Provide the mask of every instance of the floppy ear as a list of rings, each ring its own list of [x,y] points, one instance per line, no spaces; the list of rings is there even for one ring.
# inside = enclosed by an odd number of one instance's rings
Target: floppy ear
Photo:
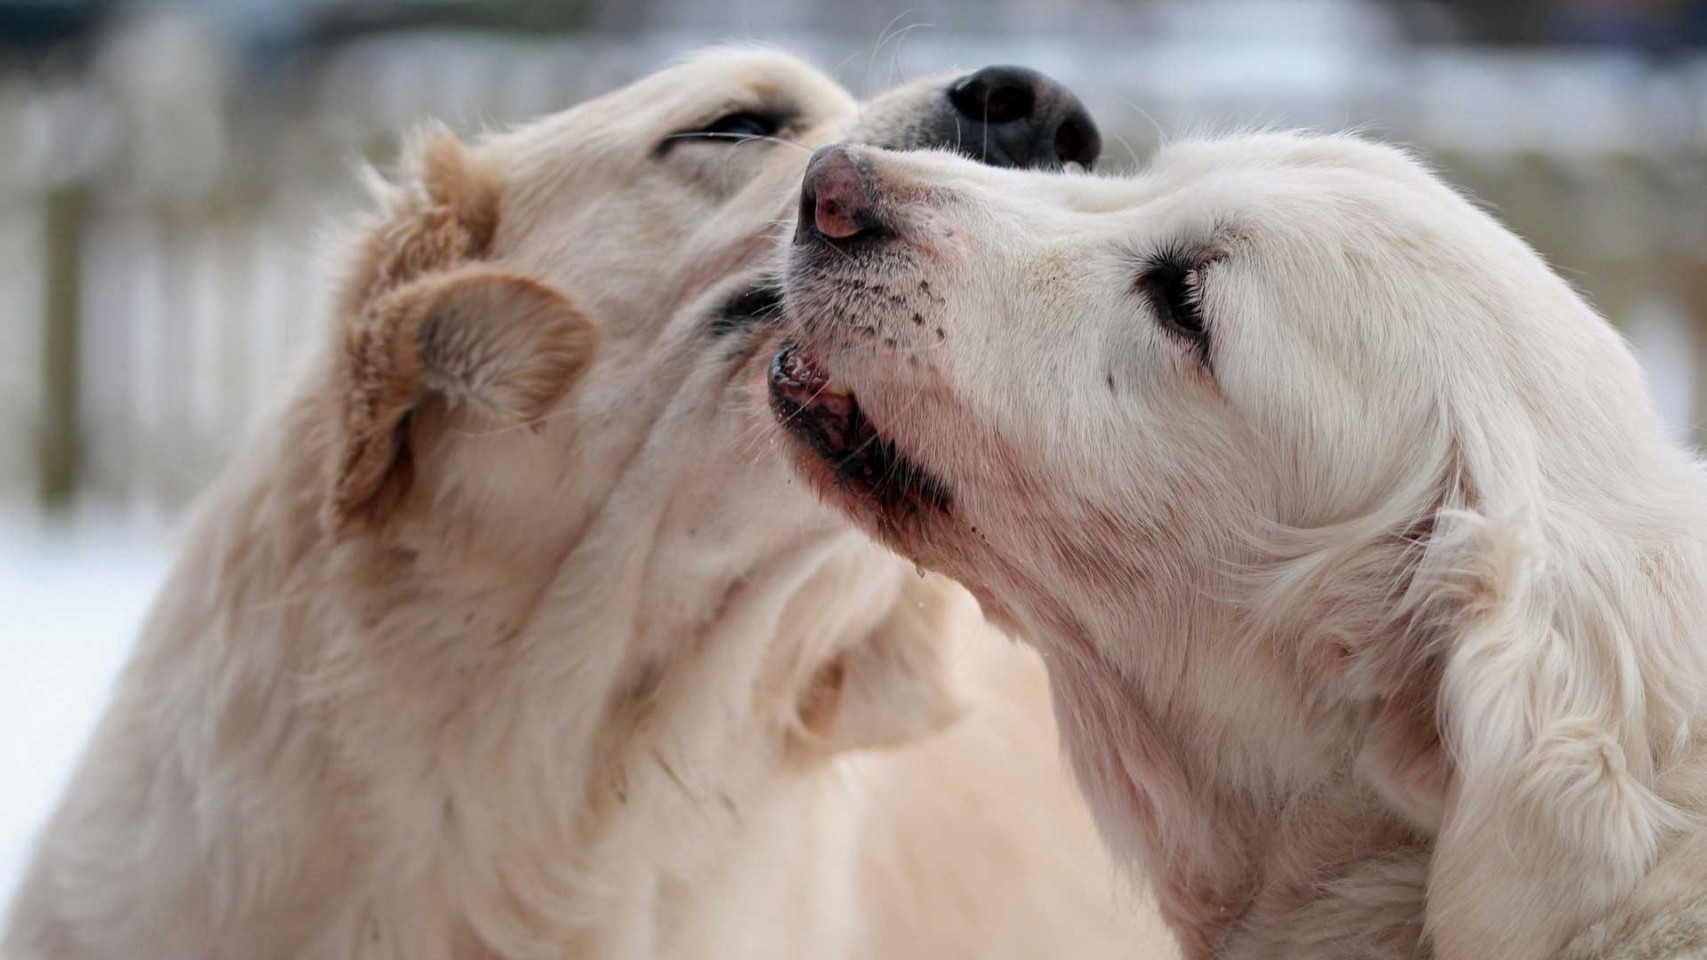
[[[407,438],[409,415],[430,394],[486,413],[501,423],[523,424],[546,415],[577,380],[593,354],[596,340],[594,325],[563,293],[533,279],[487,266],[470,266],[422,277],[378,297],[345,329],[340,374],[342,411],[336,430],[331,516],[334,529],[380,519],[407,488],[412,473]]]
[[[340,315],[358,313],[376,297],[428,272],[449,269],[485,256],[497,228],[501,198],[499,158],[491,154],[474,155],[457,137],[440,127],[430,126],[413,134],[404,147],[402,182],[393,185],[369,170],[368,185],[381,207],[380,219],[361,235],[343,286]]]
[[[340,332],[333,385],[338,403],[332,426],[331,489],[325,513],[335,532],[383,519],[409,486],[413,471],[408,443],[410,416],[429,395],[487,414],[501,423],[524,423],[547,414],[578,379],[592,355],[596,339],[593,324],[567,296],[540,281],[483,263],[497,230],[501,196],[500,155],[472,152],[446,130],[434,127],[417,133],[406,147],[402,184],[374,183],[383,211],[379,221],[362,235],[338,303]]]
[[[1633,889],[1654,863],[1663,836],[1680,822],[1678,812],[1652,789],[1656,764],[1649,738],[1650,724],[1667,725],[1665,694],[1646,684],[1655,657],[1678,642],[1665,631],[1667,602],[1642,569],[1648,564],[1615,535],[1588,522],[1555,522],[1549,533],[1533,522],[1500,522],[1472,512],[1452,516],[1454,554],[1446,558],[1459,595],[1441,679],[1440,720],[1454,768],[1431,869],[1427,922],[1441,960],[1543,960],[1554,955],[1568,937]]]
[[[956,595],[934,578],[910,579],[892,609],[871,635],[843,650],[817,670],[798,707],[804,742],[830,751],[898,745],[947,726],[961,715],[965,706],[952,688],[947,656]]]
[[[1356,773],[1401,817],[1434,838],[1425,920],[1439,960],[1550,960],[1571,935],[1633,889],[1653,864],[1661,842],[1682,816],[1655,791],[1656,749],[1681,750],[1649,736],[1677,737],[1694,711],[1692,638],[1684,624],[1696,622],[1692,560],[1680,547],[1668,552],[1609,521],[1574,512],[1565,497],[1539,497],[1534,477],[1507,463],[1483,468],[1513,489],[1492,506],[1488,491],[1473,488],[1472,470],[1449,462],[1416,476],[1455,476],[1451,484],[1402,491],[1389,509],[1326,531],[1307,531],[1306,550],[1295,549],[1263,610],[1310,610],[1303,634],[1325,645],[1323,674],[1369,711]],[[1547,503],[1555,513],[1537,516],[1534,503]]]

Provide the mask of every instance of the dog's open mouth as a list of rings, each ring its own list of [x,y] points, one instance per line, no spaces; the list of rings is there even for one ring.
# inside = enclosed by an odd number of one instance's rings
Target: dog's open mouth
[[[853,392],[824,373],[821,366],[796,345],[787,344],[774,356],[769,371],[769,386],[772,409],[780,424],[825,467],[834,486],[894,519],[924,510],[947,512],[952,500],[946,484],[904,456],[891,440],[881,435],[862,411]]]

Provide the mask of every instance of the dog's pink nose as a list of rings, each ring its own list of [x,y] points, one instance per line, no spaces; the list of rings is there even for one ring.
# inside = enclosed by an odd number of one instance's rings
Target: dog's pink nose
[[[833,241],[844,241],[879,229],[878,194],[866,164],[847,145],[832,145],[818,150],[811,159],[805,172],[796,238],[797,243],[817,236]]]

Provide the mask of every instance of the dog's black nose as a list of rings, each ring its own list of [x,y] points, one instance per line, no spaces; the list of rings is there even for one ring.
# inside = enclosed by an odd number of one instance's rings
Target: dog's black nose
[[[1066,87],[1038,71],[1016,66],[991,66],[961,78],[948,88],[948,100],[966,125],[955,147],[961,152],[994,166],[1044,168],[1058,168],[1072,162],[1089,169],[1100,154],[1100,133],[1079,98]]]
[[[836,144],[819,149],[809,161],[804,176],[795,242],[819,237],[838,242],[879,231],[882,227],[878,212],[878,193],[867,166],[848,145]]]

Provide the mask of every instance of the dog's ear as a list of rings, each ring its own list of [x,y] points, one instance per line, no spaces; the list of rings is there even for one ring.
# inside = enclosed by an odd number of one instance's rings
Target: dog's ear
[[[910,578],[892,609],[871,635],[838,653],[816,671],[798,706],[803,740],[816,748],[832,751],[898,745],[947,726],[961,715],[965,707],[953,686],[949,661],[949,621],[963,611],[956,610],[957,602],[971,602],[932,576],[924,579]]]
[[[575,383],[592,356],[597,337],[592,323],[563,293],[527,277],[484,266],[473,266],[430,274],[377,297],[355,321],[347,325],[341,351],[342,416],[336,426],[336,460],[330,506],[334,528],[379,520],[404,492],[412,475],[407,434],[409,416],[429,394],[485,413],[501,424],[524,424],[546,415]]]
[[[379,222],[365,231],[340,297],[333,390],[339,406],[334,416],[327,520],[334,531],[375,523],[387,515],[411,482],[410,415],[430,396],[485,413],[499,424],[520,424],[542,417],[560,401],[590,361],[596,342],[594,325],[567,295],[540,281],[484,262],[498,226],[501,176],[497,157],[473,154],[449,132],[434,128],[415,137],[406,152],[402,183],[376,185],[383,209]]]
[[[1670,590],[1654,589],[1655,559],[1623,554],[1630,540],[1582,519],[1545,525],[1530,518],[1502,522],[1469,510],[1443,518],[1444,542],[1436,568],[1452,602],[1438,607],[1449,615],[1439,699],[1442,730],[1453,768],[1431,867],[1427,919],[1439,958],[1450,960],[1496,956],[1518,960],[1554,957],[1566,938],[1630,892],[1654,863],[1663,839],[1682,817],[1653,787],[1658,761],[1648,738],[1688,712],[1672,709],[1685,697],[1652,685],[1646,671],[1669,671],[1664,659],[1683,647],[1666,633]]]
[[[1589,516],[1583,503],[1534,494],[1541,482],[1509,448],[1465,447],[1461,438],[1436,468],[1406,470],[1420,485],[1397,493],[1381,511],[1278,543],[1281,558],[1251,609],[1277,635],[1303,638],[1301,667],[1368,710],[1356,774],[1402,818],[1435,839],[1425,916],[1440,960],[1546,960],[1556,955],[1566,937],[1630,891],[1648,870],[1681,815],[1654,788],[1656,771],[1666,766],[1650,736],[1686,729],[1694,700],[1688,678],[1699,675],[1681,607],[1696,602],[1682,547],[1640,553],[1629,528]],[[1553,515],[1536,516],[1535,502],[1550,503]],[[1510,490],[1489,491],[1489,476]]]

